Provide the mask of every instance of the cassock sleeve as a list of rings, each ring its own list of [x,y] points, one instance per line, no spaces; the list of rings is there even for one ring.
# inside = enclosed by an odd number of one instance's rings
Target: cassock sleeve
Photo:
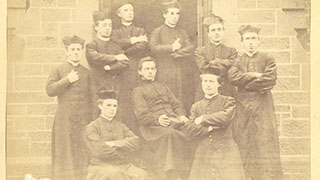
[[[160,28],[156,28],[151,32],[149,40],[149,47],[151,51],[152,54],[167,53],[172,53],[172,45],[170,44],[159,44],[160,40]]]
[[[179,116],[185,116],[186,114],[186,112],[184,108],[183,104],[180,100],[176,98],[172,91],[165,85],[166,91],[167,96],[168,94],[168,98],[170,102],[170,104],[174,112]]]
[[[234,116],[235,112],[235,99],[231,97],[227,97],[223,106],[223,110],[213,113],[203,115],[203,120],[202,124],[206,126],[212,126],[224,128],[228,126],[228,125],[232,120]]]
[[[132,95],[134,107],[134,111],[137,119],[140,125],[145,126],[154,126],[159,125],[158,120],[159,116],[154,114],[153,113],[149,111],[147,103],[144,97],[143,98],[142,88],[140,87],[138,87],[134,89]]]
[[[271,89],[275,86],[277,77],[276,72],[276,65],[274,59],[268,56],[265,62],[265,68],[261,78],[255,80],[249,83],[245,86],[246,89],[255,90],[259,90],[257,91],[263,92]]]
[[[126,125],[122,124],[122,128],[125,136],[125,139],[119,140],[114,141],[118,150],[126,152],[129,151],[134,151],[138,149],[139,147],[139,140],[138,136],[135,135]]]
[[[254,80],[258,78],[257,77],[248,73],[242,72],[239,69],[240,64],[239,66],[240,59],[236,59],[234,65],[233,63],[228,71],[228,76],[232,84],[236,85],[234,86],[245,87],[245,85]]]
[[[49,75],[48,80],[46,85],[46,89],[47,95],[51,97],[58,96],[67,90],[71,84],[67,77],[64,77],[60,78],[59,75],[59,69],[54,67]]]
[[[174,58],[181,58],[192,55],[195,47],[194,46],[191,41],[189,37],[185,31],[181,29],[182,39],[185,39],[185,42],[186,46],[174,52],[172,55]]]
[[[91,124],[90,124],[86,127],[85,134],[85,141],[87,146],[91,153],[93,157],[104,159],[115,159],[122,156],[121,155],[121,154],[117,152],[116,147],[111,147],[105,144],[105,140],[104,142],[100,137],[96,128],[96,127]]]
[[[133,55],[138,52],[146,48],[147,46],[147,42],[138,42],[134,44],[131,44],[131,42],[130,37],[122,38],[121,37],[120,33],[121,33],[119,29],[113,31],[112,39],[117,43],[124,52],[124,54],[129,55]],[[138,29],[138,36],[142,36],[146,34],[144,29],[135,27]]]
[[[97,45],[94,41],[86,45],[86,57],[89,62],[97,66],[103,66],[108,65],[115,62],[116,60],[116,56],[114,55],[112,55],[100,53],[99,54]]]
[[[204,56],[204,51],[205,47],[197,47],[194,54],[195,54],[195,59],[199,69],[201,70],[206,66],[208,65],[210,60],[206,59],[205,54]]]

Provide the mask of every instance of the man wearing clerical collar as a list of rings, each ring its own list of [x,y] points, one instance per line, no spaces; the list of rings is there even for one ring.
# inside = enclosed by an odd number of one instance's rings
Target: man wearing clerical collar
[[[241,36],[241,40],[244,47],[244,52],[230,69],[228,73],[231,82],[238,87],[236,95],[237,103],[236,117],[234,121],[234,136],[239,148],[245,169],[247,178],[251,180],[258,180],[263,179],[267,180],[276,179],[281,179],[282,171],[280,158],[278,133],[276,125],[276,118],[271,90],[276,84],[277,75],[276,70],[276,66],[274,58],[258,50],[260,43],[259,35],[260,29],[250,25],[242,25],[238,31]]]
[[[170,180],[174,180],[180,178],[181,176],[187,168],[186,140],[186,136],[180,129],[184,122],[188,121],[185,115],[186,113],[182,103],[177,99],[169,88],[165,84],[157,82],[155,78],[157,71],[156,65],[154,61],[151,57],[146,57],[140,60],[138,73],[141,75],[142,83],[134,89],[132,95],[136,117],[140,126],[141,135],[144,139],[149,151],[145,152],[143,157],[146,161],[147,169],[157,178],[167,177]]]
[[[204,94],[204,98],[193,105],[191,109],[190,118],[191,122],[197,125],[201,125],[207,132],[204,131],[196,126],[184,126],[188,129],[187,133],[189,136],[198,137],[197,141],[198,145],[195,153],[191,170],[189,180],[202,180],[213,179],[236,180],[245,180],[245,177],[239,152],[236,144],[233,139],[232,132],[232,126],[231,126],[235,112],[235,99],[231,97],[220,95],[218,91],[219,83],[216,70],[209,68],[205,68],[201,77],[201,83]]]
[[[143,28],[135,26],[133,23],[134,17],[134,7],[132,3],[127,0],[118,0],[113,2],[112,7],[116,12],[117,15],[121,22],[121,24],[118,28],[114,29],[112,35],[111,39],[118,45],[119,45],[124,54],[130,59],[129,64],[128,63],[129,68],[125,69],[122,73],[123,77],[120,87],[121,98],[126,100],[126,103],[122,103],[122,108],[118,110],[122,117],[122,120],[135,132],[137,132],[137,125],[132,117],[134,117],[133,107],[132,102],[131,94],[133,89],[136,85],[139,80],[139,76],[137,72],[137,66],[140,59],[146,55],[147,51],[147,45],[148,39],[145,31]]]
[[[227,73],[230,67],[234,60],[237,56],[237,52],[235,48],[229,47],[223,44],[224,34],[225,29],[224,26],[224,20],[219,16],[214,15],[207,17],[203,20],[203,24],[207,30],[207,34],[209,39],[209,43],[204,46],[196,48],[195,53],[195,58],[198,65],[199,70],[203,72],[203,69],[208,67],[215,69],[219,69],[220,74],[216,75],[220,76],[221,84],[219,88],[219,93],[226,96],[230,96],[234,97],[235,92],[235,88],[230,82],[228,78]],[[203,94],[201,90],[200,85],[198,85],[196,96],[196,101],[202,98]]]
[[[167,85],[178,99],[182,101],[188,112],[194,101],[195,88],[194,87],[197,69],[197,65],[193,58],[194,50],[194,45],[191,41],[185,30],[179,27],[180,14],[182,10],[180,3],[175,0],[167,0],[163,2],[162,15],[164,19],[164,23],[159,27],[155,28],[150,34],[149,43],[151,54],[156,60],[158,70],[156,80]]]
[[[98,118],[87,126],[85,132],[85,140],[91,156],[90,163],[88,170],[87,180],[125,180],[129,179],[134,180],[145,180],[150,179],[144,170],[133,165],[130,161],[128,155],[136,153],[139,147],[139,139],[127,126],[122,123],[115,117],[117,113],[118,103],[115,92],[111,89],[102,86],[98,91],[98,106],[101,112]]]
[[[112,41],[110,39],[112,31],[112,21],[110,17],[110,14],[101,12],[94,12],[93,16],[94,22],[94,29],[96,34],[91,43],[87,44],[86,49],[86,56],[90,69],[93,82],[92,84],[93,94],[93,100],[95,103],[97,99],[96,94],[98,88],[104,86],[109,87],[113,86],[116,91],[120,91],[120,87],[121,81],[123,75],[123,71],[128,68],[129,63],[129,59],[123,52],[120,48],[119,45]],[[94,108],[93,118],[96,118],[98,115],[98,107]],[[122,102],[122,98],[118,100]]]
[[[84,40],[77,36],[62,38],[66,49],[67,61],[64,63],[56,67],[50,72],[46,86],[46,91],[49,96],[58,98],[58,103],[54,119],[52,134],[52,179],[84,180],[86,176],[87,162],[87,154],[85,144],[83,137],[84,132],[84,128],[91,120],[91,106],[90,75],[88,70],[80,64],[80,60],[83,54]]]

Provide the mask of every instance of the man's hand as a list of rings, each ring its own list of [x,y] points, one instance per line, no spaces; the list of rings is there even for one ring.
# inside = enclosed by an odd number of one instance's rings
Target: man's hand
[[[146,35],[142,35],[142,36],[137,37],[137,41],[140,42],[148,42],[148,39]]]
[[[172,49],[174,53],[175,51],[180,49],[181,48],[180,39],[179,37],[176,41],[175,40],[173,44],[172,45]]]
[[[166,114],[162,114],[164,115],[161,115],[158,119],[159,124],[162,126],[166,127],[170,125],[171,121]]]
[[[254,76],[259,79],[262,78],[262,73],[254,72],[248,72],[249,75]]]
[[[108,65],[105,65],[104,68],[106,71],[110,71],[111,69],[112,68]]]
[[[71,83],[75,82],[79,80],[79,77],[78,72],[77,72],[73,70],[67,75],[67,77],[68,79],[70,83]]]
[[[203,116],[199,116],[201,117],[197,117],[194,122],[196,124],[201,124],[203,121]]]
[[[124,54],[119,54],[115,56],[118,61],[120,61],[129,60],[127,56]]]
[[[181,122],[185,123],[189,122],[189,119],[185,116],[179,116],[178,118]]]
[[[105,143],[106,145],[111,147],[115,147],[117,145],[112,141],[106,141]]]

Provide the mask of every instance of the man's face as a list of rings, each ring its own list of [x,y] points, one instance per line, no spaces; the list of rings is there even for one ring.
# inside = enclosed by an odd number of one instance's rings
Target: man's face
[[[218,82],[218,76],[211,74],[204,74],[202,75],[201,76],[201,81],[202,79],[201,83],[203,92],[207,95],[213,95],[218,92],[219,83]]]
[[[82,49],[82,45],[80,44],[76,44],[76,43],[74,44],[70,44],[67,48],[67,54],[68,60],[70,60],[76,63],[79,62],[83,52]]]
[[[174,26],[178,23],[180,16],[180,9],[176,8],[168,8],[166,13],[164,14],[163,15],[164,19],[165,17],[165,22],[170,25]]]
[[[111,118],[115,117],[116,113],[117,113],[117,109],[118,103],[116,99],[105,99],[102,104],[99,104],[99,109],[101,110],[101,114],[106,117],[110,119],[113,119]]]
[[[102,36],[100,37],[104,37],[106,38],[110,37],[112,30],[112,21],[110,19],[106,19],[102,21],[98,21],[95,27],[95,29],[98,35]]]
[[[130,4],[126,4],[124,5],[118,9],[118,16],[121,18],[122,22],[132,22],[134,17],[134,10],[132,5]]]
[[[260,41],[257,33],[255,32],[247,32],[242,35],[243,40],[243,44],[246,51],[251,53],[255,51],[256,51],[260,44]]]
[[[138,71],[138,72],[142,77],[142,79],[147,80],[154,80],[156,74],[156,70],[155,63],[152,61],[147,61],[143,63],[142,66],[141,70]]]
[[[213,24],[208,27],[208,36],[211,42],[220,43],[222,40],[224,36],[224,32],[223,25],[220,23],[216,23],[218,24]]]

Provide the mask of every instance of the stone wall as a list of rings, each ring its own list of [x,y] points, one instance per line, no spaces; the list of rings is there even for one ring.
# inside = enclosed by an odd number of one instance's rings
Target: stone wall
[[[26,7],[26,0],[8,0],[8,68],[7,125],[7,172],[8,180],[20,180],[26,172],[38,177],[50,176],[50,171],[51,131],[56,102],[55,98],[49,98],[44,91],[48,72],[51,67],[65,60],[65,53],[60,39],[66,35],[77,34],[89,42],[92,36],[92,11],[98,9],[99,0],[30,0],[29,6]],[[309,27],[308,10],[310,4],[308,0],[199,0],[198,9],[199,15],[198,20],[212,12],[223,17],[226,21],[226,44],[241,49],[240,40],[237,30],[240,25],[249,23],[262,28],[261,34],[262,50],[266,51],[275,57],[278,68],[278,78],[277,85],[273,91],[280,138],[281,154],[285,176],[285,180],[308,180],[310,169],[309,98],[309,53],[295,29],[305,30]],[[206,38],[203,29],[199,26],[199,44],[205,43]],[[87,64],[83,58],[82,63]]]

